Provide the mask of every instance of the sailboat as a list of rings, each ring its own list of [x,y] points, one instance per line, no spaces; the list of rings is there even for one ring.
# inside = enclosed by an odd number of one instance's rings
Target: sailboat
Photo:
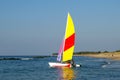
[[[61,45],[58,53],[57,60],[59,62],[50,62],[48,63],[50,67],[72,67],[72,64],[69,62],[73,60],[72,57],[73,59],[73,55],[75,43],[75,30],[73,21],[71,15],[70,17],[70,13],[68,13],[66,26],[66,30],[65,33],[64,38]],[[75,65],[76,67],[80,67],[80,65],[76,64]]]

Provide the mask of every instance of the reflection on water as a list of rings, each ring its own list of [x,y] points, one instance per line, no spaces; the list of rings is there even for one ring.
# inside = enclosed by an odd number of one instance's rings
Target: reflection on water
[[[75,78],[75,74],[73,69],[71,68],[64,67],[62,68],[58,68],[58,76],[59,74],[58,80],[74,80]]]

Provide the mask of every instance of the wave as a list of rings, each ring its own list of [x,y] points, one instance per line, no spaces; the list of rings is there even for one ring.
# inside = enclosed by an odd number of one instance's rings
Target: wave
[[[0,60],[30,60],[42,58],[51,57],[49,56],[29,56],[31,57],[27,56],[29,57],[25,56],[27,57],[23,56],[15,56],[17,57],[11,56],[6,56],[4,57],[0,57]]]
[[[20,58],[0,58],[0,60],[20,60]]]
[[[32,60],[34,58],[16,58],[10,57],[12,58],[5,57],[7,58],[0,58],[0,60]]]
[[[111,64],[110,61],[104,61],[104,65],[103,63],[102,68],[104,68]]]
[[[32,60],[34,58],[21,58],[21,60]]]

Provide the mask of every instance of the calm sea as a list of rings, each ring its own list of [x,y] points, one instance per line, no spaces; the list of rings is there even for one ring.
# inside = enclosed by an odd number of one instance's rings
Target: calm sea
[[[0,60],[0,80],[120,80],[120,61],[114,61],[106,59],[101,59],[85,57],[74,57],[75,62],[82,65],[82,67],[78,68],[50,68],[48,64],[48,62],[51,62],[56,61],[56,57],[52,57],[38,58],[33,58],[29,56],[25,56],[23,57],[18,57],[22,59],[20,60]],[[14,57],[16,56],[12,56],[10,57]]]

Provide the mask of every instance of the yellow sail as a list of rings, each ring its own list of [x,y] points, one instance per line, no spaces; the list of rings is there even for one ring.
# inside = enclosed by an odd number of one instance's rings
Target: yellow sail
[[[71,60],[73,55],[74,49],[75,37],[75,33],[74,24],[72,20],[72,18],[68,12],[68,14],[67,21],[65,34],[65,38],[64,47],[62,60],[63,62],[66,61]]]

